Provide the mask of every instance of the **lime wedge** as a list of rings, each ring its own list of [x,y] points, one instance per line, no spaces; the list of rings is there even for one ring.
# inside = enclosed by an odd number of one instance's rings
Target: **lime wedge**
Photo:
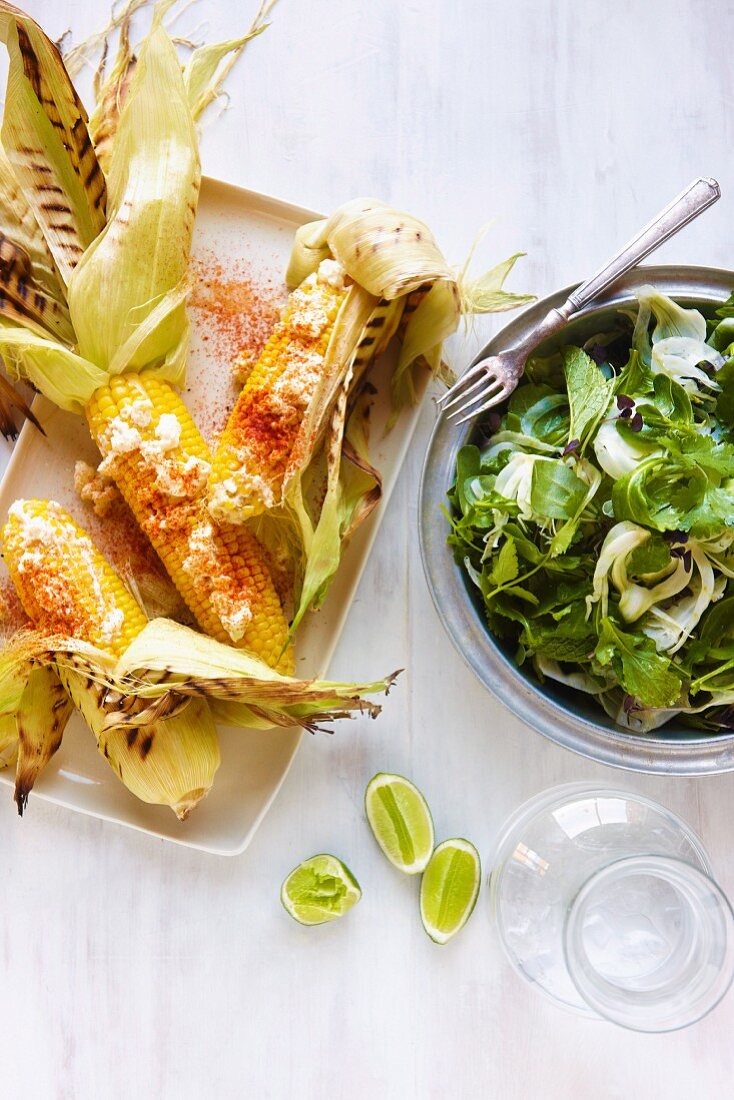
[[[281,901],[286,910],[295,920],[304,925],[317,925],[334,920],[348,912],[361,898],[361,888],[349,869],[335,856],[327,854],[318,854],[299,864],[287,877],[281,886]]]
[[[408,780],[400,776],[387,773],[378,773],[368,784],[365,794],[365,807],[368,820],[376,840],[389,861],[398,869],[408,874],[414,874],[423,871],[430,859],[434,843],[434,826],[427,803],[420,791]]]
[[[481,884],[481,868],[479,854],[473,845],[464,839],[453,839],[442,842],[435,850],[421,880],[420,902],[421,918],[426,932],[436,943],[444,944],[456,934],[467,922],[475,906]]]

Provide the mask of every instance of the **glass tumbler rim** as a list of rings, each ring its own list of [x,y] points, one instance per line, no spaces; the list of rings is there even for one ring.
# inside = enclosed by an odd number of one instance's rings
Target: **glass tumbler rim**
[[[711,873],[709,867],[705,870],[677,856],[654,853],[642,853],[615,859],[594,871],[582,885],[569,905],[563,935],[563,951],[569,975],[580,996],[596,1016],[635,1032],[662,1034],[681,1030],[703,1019],[717,1007],[731,987],[734,980],[734,909],[728,897]],[[698,995],[699,1005],[677,1019],[671,1013],[666,1018],[662,1009],[656,1023],[652,1014],[646,1022],[642,1016],[634,1022],[632,1010],[626,1015],[623,1009],[616,1011],[605,1004],[603,996],[594,996],[594,983],[581,980],[582,970],[575,957],[573,942],[577,937],[579,917],[588,898],[599,886],[623,873],[629,875],[652,869],[657,870],[660,878],[671,883],[674,879],[693,881],[714,899],[724,919],[726,939],[723,949],[722,963],[706,989]],[[598,985],[613,988],[612,983],[602,981]],[[712,991],[710,999],[706,999],[708,990]]]

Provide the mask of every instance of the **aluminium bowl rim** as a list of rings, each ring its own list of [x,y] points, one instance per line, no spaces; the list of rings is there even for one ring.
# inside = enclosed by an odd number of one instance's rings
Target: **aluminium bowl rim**
[[[455,649],[485,688],[526,725],[555,743],[593,761],[626,770],[656,774],[697,776],[734,770],[734,734],[696,735],[678,740],[611,729],[575,713],[560,702],[543,694],[499,647],[466,590],[462,572],[446,542],[446,526],[435,522],[452,476],[457,451],[470,437],[473,423],[462,430],[448,424],[444,412],[438,416],[429,441],[422,468],[418,502],[419,545],[424,574],[436,611]],[[572,321],[632,300],[631,291],[647,283],[656,284],[672,296],[705,303],[725,299],[734,287],[734,271],[700,265],[646,265],[636,268],[616,283],[612,292],[573,315]],[[538,300],[502,328],[475,357],[474,363],[518,338],[528,325],[565,300],[577,283]]]

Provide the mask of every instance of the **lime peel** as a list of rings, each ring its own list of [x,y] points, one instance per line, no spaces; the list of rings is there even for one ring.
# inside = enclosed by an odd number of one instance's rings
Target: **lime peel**
[[[426,868],[421,882],[420,903],[421,918],[426,932],[435,943],[444,944],[461,930],[467,922],[475,907],[481,884],[481,864],[479,855],[475,847],[464,838],[454,838],[443,842],[437,846]]]
[[[361,889],[355,877],[342,861],[330,854],[318,854],[304,861],[291,871],[281,886],[281,902],[290,916],[303,925],[312,926],[333,921],[348,912],[361,898]]]
[[[424,870],[430,860],[434,844],[434,828],[429,808],[423,795],[410,781],[399,775],[388,773],[377,773],[367,786],[365,794],[365,809],[368,821],[377,842],[386,857],[393,866],[407,874],[416,874]]]

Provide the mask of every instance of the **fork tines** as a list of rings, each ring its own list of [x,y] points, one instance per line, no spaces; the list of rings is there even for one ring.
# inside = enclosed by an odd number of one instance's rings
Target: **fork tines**
[[[448,420],[454,420],[462,414],[466,413],[458,423],[462,424],[503,401],[510,391],[507,380],[495,373],[489,365],[490,361],[485,360],[471,368],[444,394],[437,400],[442,412],[454,409],[448,416]],[[463,403],[458,408],[454,408],[462,399]]]

